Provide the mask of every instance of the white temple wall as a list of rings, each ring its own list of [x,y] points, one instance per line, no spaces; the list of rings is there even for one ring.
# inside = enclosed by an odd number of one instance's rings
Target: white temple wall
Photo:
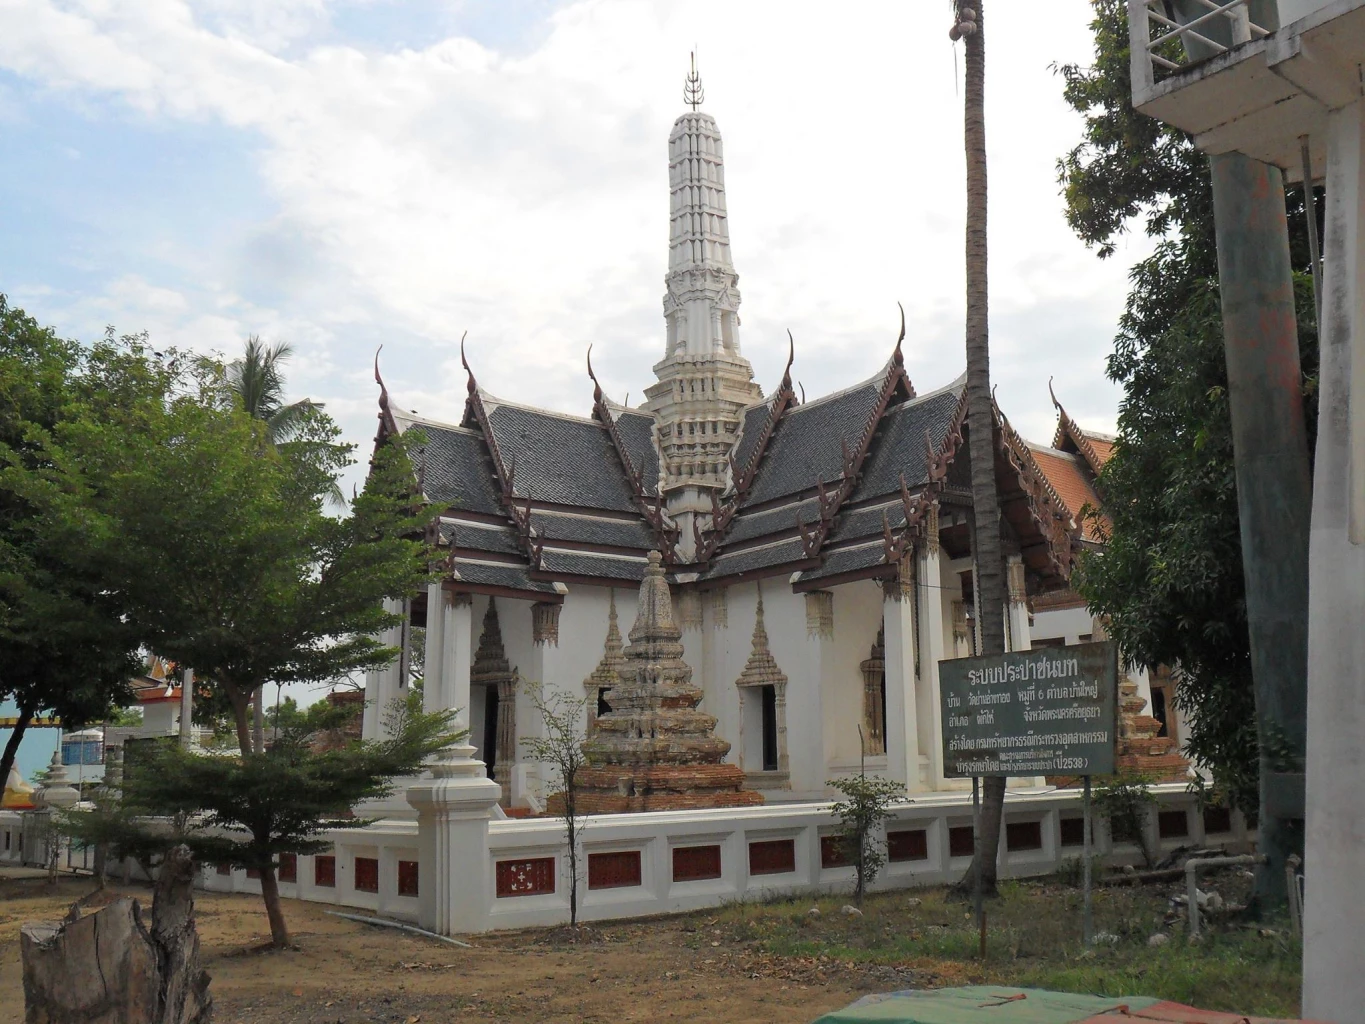
[[[822,644],[821,684],[824,708],[824,732],[829,773],[834,775],[853,774],[858,771],[862,751],[858,729],[862,724],[865,734],[864,709],[864,680],[860,664],[870,657],[883,620],[883,591],[876,581],[863,580],[832,588],[834,599],[834,634]],[[888,754],[868,755],[867,769],[883,775],[887,770]],[[893,749],[892,756],[901,754]]]
[[[731,744],[725,762],[741,765],[742,743],[740,717],[740,695],[734,683],[748,655],[755,607],[754,588],[750,583],[724,590],[724,598],[702,596],[703,619],[700,628],[683,628],[684,661],[693,668],[693,681],[701,686],[704,695],[698,710],[716,717],[715,735]],[[739,666],[731,675],[730,668],[738,655]],[[718,608],[722,599],[725,607],[724,622]],[[676,603],[678,591],[674,590],[676,622],[679,610]],[[747,621],[747,630],[742,621]]]
[[[570,589],[559,612],[558,641],[538,644],[534,641],[532,602],[498,597],[497,603],[505,655],[519,678],[516,700],[517,764],[524,765],[529,780],[545,780],[543,768],[531,761],[523,740],[544,735],[544,723],[532,704],[530,691],[535,684],[543,684],[547,696],[559,691],[580,699],[586,695],[583,683],[602,658],[609,617],[610,587],[576,586]],[[626,643],[635,618],[636,589],[616,589],[618,624]],[[489,598],[475,597],[476,648]]]

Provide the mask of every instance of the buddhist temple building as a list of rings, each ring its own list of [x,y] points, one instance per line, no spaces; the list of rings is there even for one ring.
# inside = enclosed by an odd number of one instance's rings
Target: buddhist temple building
[[[642,404],[631,408],[604,392],[588,363],[581,416],[549,411],[491,394],[478,381],[473,353],[464,358],[466,400],[459,422],[442,423],[405,411],[379,378],[379,443],[414,430],[424,438],[415,453],[418,485],[435,512],[429,533],[447,560],[444,578],[411,603],[386,641],[408,652],[414,630],[425,630],[424,696],[429,708],[461,708],[475,752],[512,806],[534,805],[549,795],[524,742],[543,730],[522,681],[590,698],[584,727],[600,806],[618,810],[651,807],[649,765],[670,767],[671,783],[656,788],[677,806],[824,798],[831,778],[866,768],[921,792],[969,787],[943,775],[937,663],[979,650],[964,376],[951,381],[913,382],[901,352],[913,329],[888,330],[884,362],[875,375],[830,394],[803,400],[792,387],[791,364],[766,393],[742,352],[738,276],[730,244],[721,133],[695,91],[668,137],[669,234],[659,358]],[[1010,649],[1028,649],[1034,636],[1071,643],[1095,632],[1068,583],[1075,553],[1102,540],[1081,515],[1111,442],[1074,425],[1064,413],[1052,446],[1030,445],[997,408],[992,439],[1009,583],[1006,631]],[[403,692],[407,678],[406,656],[367,680],[366,736],[383,732],[383,707]],[[689,801],[678,768],[702,766]]]

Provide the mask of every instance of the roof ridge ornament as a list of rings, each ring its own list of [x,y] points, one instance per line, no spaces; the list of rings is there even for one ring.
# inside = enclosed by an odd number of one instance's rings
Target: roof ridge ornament
[[[685,78],[684,102],[690,105],[694,111],[704,102],[705,96],[700,76],[696,68],[695,48],[690,54],[690,74]]]
[[[905,315],[903,305],[899,300],[897,304],[900,311],[900,329],[892,358],[893,362],[897,365],[903,365],[904,360],[902,350],[902,345],[906,332]]]
[[[460,351],[461,363],[467,374],[467,391],[472,395],[477,389],[477,384],[473,373],[467,360],[465,352],[465,342],[467,335],[467,330],[462,333],[460,344]]]

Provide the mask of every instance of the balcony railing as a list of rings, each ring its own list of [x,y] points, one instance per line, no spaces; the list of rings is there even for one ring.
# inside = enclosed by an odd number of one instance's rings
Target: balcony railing
[[[1155,83],[1168,75],[1224,53],[1236,46],[1268,36],[1273,29],[1252,21],[1249,0],[1128,0],[1132,82],[1135,101],[1150,94]]]

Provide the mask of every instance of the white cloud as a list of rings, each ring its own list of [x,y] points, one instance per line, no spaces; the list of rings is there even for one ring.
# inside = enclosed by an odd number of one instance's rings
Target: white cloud
[[[154,119],[220,122],[259,137],[258,173],[279,214],[245,228],[234,252],[193,252],[194,283],[112,280],[100,296],[70,297],[64,312],[47,296],[43,306],[71,323],[101,313],[176,341],[230,349],[247,333],[289,337],[297,348],[293,385],[326,400],[362,444],[373,428],[372,354],[382,341],[394,395],[430,415],[457,416],[465,394],[456,349],[463,329],[482,383],[505,396],[584,413],[583,353],[589,343],[608,389],[639,397],[661,352],[667,197],[665,145],[692,40],[699,40],[708,104],[725,134],[732,241],[743,294],[744,345],[765,385],[778,377],[789,327],[797,338],[797,373],[812,396],[872,374],[891,351],[900,299],[910,320],[906,359],[921,391],[937,387],[961,371],[963,215],[960,70],[947,37],[946,3],[823,4],[585,0],[557,11],[537,48],[512,56],[456,35],[425,48],[386,52],[312,41],[328,23],[321,0],[214,0],[190,6],[175,0],[0,1],[0,66],[74,98],[113,96]],[[1116,395],[1101,373],[1125,290],[1126,260],[1097,261],[1064,224],[1053,164],[1080,132],[1048,64],[1089,58],[1086,0],[1058,0],[1043,20],[1027,4],[995,4],[988,15],[992,326],[1000,400],[1022,431],[1043,440],[1051,434],[1048,376],[1077,416],[1111,428]]]

